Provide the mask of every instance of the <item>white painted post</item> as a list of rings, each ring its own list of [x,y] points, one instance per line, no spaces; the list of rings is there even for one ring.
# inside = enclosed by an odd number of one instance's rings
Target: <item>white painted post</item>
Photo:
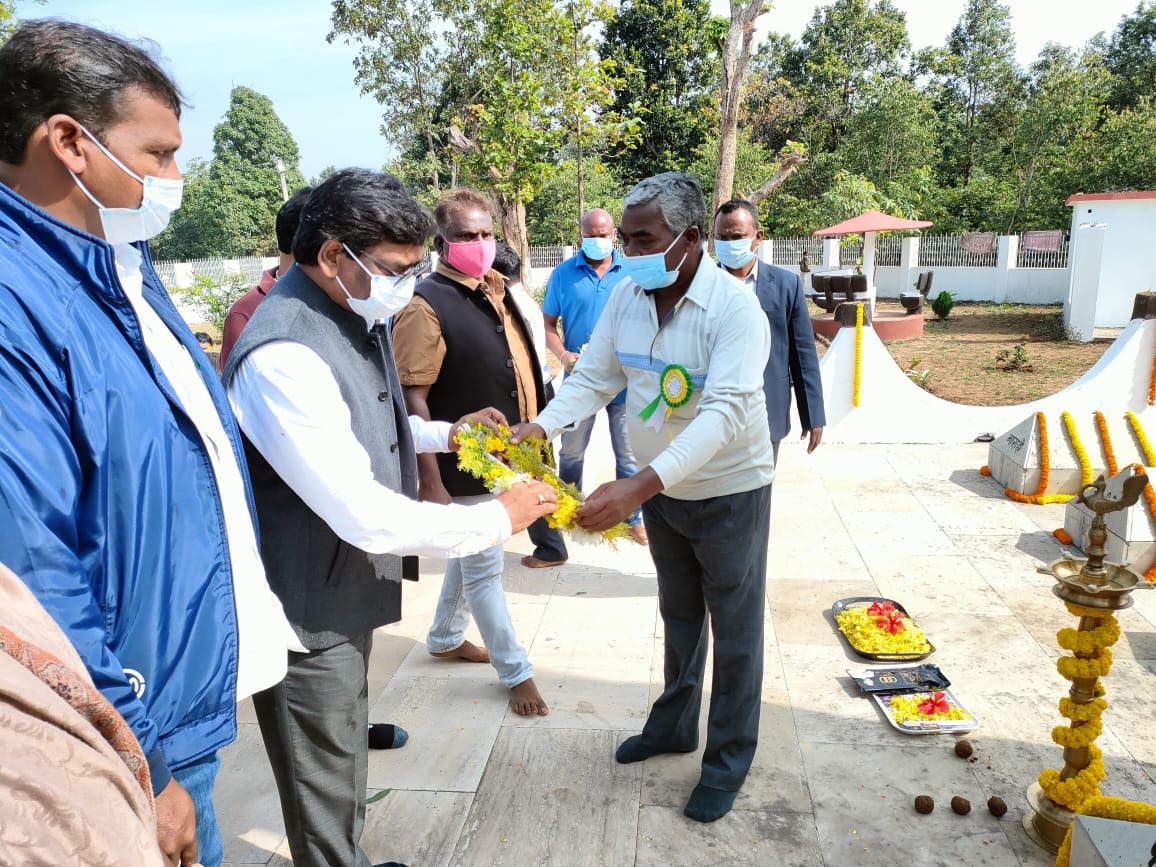
[[[1019,236],[999,236],[997,243],[997,257],[995,281],[995,300],[1001,303],[1008,303],[1009,270],[1015,267],[1018,253]]]
[[[562,259],[564,260],[568,259],[574,256],[576,251],[576,247],[572,245],[563,245],[562,249],[563,253]]]
[[[765,262],[770,263],[774,260],[772,259],[773,249],[773,239],[765,238],[757,244],[756,253],[757,258]]]
[[[899,272],[899,293],[914,292],[919,270],[919,253],[920,239],[917,235],[901,238],[901,258]]]
[[[838,269],[840,266],[840,248],[839,237],[823,238],[823,260],[822,265],[824,269]]]
[[[1100,223],[1078,225],[1071,249],[1071,280],[1067,301],[1064,306],[1064,324],[1072,338],[1089,343],[1094,337],[1095,315],[1106,241],[1107,225]]]

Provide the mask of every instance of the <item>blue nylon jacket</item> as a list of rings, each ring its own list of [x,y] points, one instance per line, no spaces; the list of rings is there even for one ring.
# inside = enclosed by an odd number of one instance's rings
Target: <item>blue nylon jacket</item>
[[[62,223],[0,184],[0,560],[24,580],[79,650],[97,687],[129,722],[148,759],[155,793],[166,786],[171,772],[233,741],[236,731],[237,630],[231,568],[215,476],[203,441],[143,342],[140,323],[117,278],[112,248],[106,242]],[[144,244],[144,296],[192,355],[222,417],[243,474],[247,472],[239,435],[219,380],[154,272]]]

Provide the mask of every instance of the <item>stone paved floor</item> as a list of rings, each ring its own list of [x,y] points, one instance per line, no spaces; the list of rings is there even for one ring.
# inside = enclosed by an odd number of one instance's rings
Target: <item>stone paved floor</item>
[[[698,756],[658,757],[640,765],[619,766],[611,758],[616,744],[639,728],[661,685],[661,634],[652,564],[645,549],[575,548],[566,566],[533,572],[518,562],[530,550],[524,533],[507,544],[506,589],[513,618],[553,712],[547,718],[522,719],[508,710],[505,692],[489,667],[432,660],[422,645],[440,583],[441,563],[426,561],[419,585],[407,585],[404,620],[378,632],[372,660],[371,720],[400,722],[412,733],[405,749],[371,754],[365,849],[373,861],[400,860],[414,867],[441,865],[892,865],[1050,865],[1021,829],[1025,790],[1039,770],[1061,759],[1049,735],[1065,683],[1055,671],[1055,631],[1068,617],[1035,568],[1060,555],[1050,530],[1062,525],[1063,507],[1015,505],[975,470],[986,461],[987,446],[822,446],[814,455],[785,443],[775,486],[766,615],[766,664],[759,754],[734,812],[707,827],[683,818],[681,809],[698,776]],[[896,597],[914,614],[938,649],[934,658],[982,724],[974,734],[977,762],[956,759],[949,737],[907,737],[891,729],[871,702],[858,696],[844,669],[860,662],[842,646],[829,612],[831,601],[856,594]],[[1123,631],[1107,686],[1110,707],[1104,716],[1105,793],[1156,803],[1156,592],[1146,592],[1120,618]],[[217,802],[229,864],[289,864],[275,791],[250,706],[245,705],[238,742],[224,752]],[[933,795],[938,807],[930,816],[915,815],[910,802],[920,792]],[[982,805],[994,793],[1006,798],[1010,812],[996,821]],[[964,818],[946,808],[955,793],[969,798],[975,808]],[[596,436],[592,454],[605,451],[603,436]]]

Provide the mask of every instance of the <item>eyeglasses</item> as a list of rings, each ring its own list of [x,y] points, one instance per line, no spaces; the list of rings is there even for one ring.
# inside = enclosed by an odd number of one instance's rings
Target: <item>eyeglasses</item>
[[[398,278],[403,278],[412,276],[416,279],[423,277],[431,271],[431,263],[429,259],[424,260],[401,272],[397,272],[374,257],[366,252],[362,250],[360,257],[368,260],[387,276]]]

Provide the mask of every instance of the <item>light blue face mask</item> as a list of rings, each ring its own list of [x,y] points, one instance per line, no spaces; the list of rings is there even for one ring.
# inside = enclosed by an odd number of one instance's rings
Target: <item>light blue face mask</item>
[[[623,257],[622,264],[626,275],[634,280],[637,285],[645,291],[652,291],[669,286],[677,280],[680,268],[689,253],[689,248],[673,271],[666,271],[665,256],[682,237],[686,230],[676,236],[664,252],[631,257]]]
[[[743,267],[756,257],[755,251],[751,249],[754,236],[750,238],[743,238],[727,241],[715,239],[714,244],[715,254],[724,268],[739,269]]]
[[[602,261],[612,254],[614,247],[614,239],[601,237],[587,237],[582,240],[581,250],[588,260],[598,262]]]

